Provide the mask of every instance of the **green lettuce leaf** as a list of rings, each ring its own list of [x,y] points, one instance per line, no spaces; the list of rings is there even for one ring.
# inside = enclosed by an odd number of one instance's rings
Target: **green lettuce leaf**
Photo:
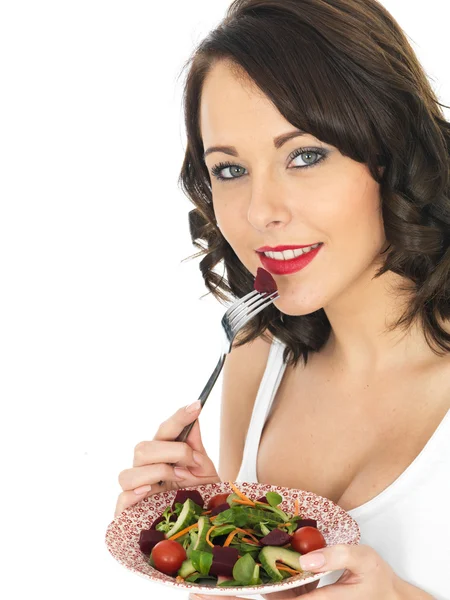
[[[193,550],[190,554],[190,559],[194,567],[200,574],[204,575],[208,575],[212,564],[213,558],[213,553],[197,550]]]
[[[252,579],[254,574],[256,564],[254,558],[248,554],[244,554],[234,565],[232,574],[234,579],[240,583],[244,585],[248,585]]]

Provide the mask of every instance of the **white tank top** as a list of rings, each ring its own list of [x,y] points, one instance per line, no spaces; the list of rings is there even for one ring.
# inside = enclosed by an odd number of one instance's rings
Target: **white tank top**
[[[399,577],[434,596],[438,600],[450,600],[450,409],[426,445],[417,457],[395,481],[373,499],[347,512],[357,521],[361,531],[361,543],[373,547],[393,569]],[[256,469],[258,449],[263,428],[286,366],[283,362],[284,344],[275,339],[272,343],[266,367],[255,402],[247,434],[242,464],[236,481],[258,482]],[[335,582],[344,571],[340,570],[321,579],[319,587]]]

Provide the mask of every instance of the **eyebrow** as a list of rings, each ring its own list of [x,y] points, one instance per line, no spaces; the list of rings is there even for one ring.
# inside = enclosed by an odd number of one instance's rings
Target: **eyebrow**
[[[273,142],[276,149],[281,148],[285,143],[294,138],[300,136],[307,135],[307,132],[298,129],[281,135],[274,138]],[[234,146],[212,146],[205,151],[203,155],[203,160],[210,154],[214,152],[222,152],[231,156],[238,157],[238,152]]]

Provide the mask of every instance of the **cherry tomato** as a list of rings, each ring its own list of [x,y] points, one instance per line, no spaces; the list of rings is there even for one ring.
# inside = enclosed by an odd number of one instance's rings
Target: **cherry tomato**
[[[181,544],[174,540],[162,540],[155,545],[152,551],[151,556],[156,569],[168,575],[173,575],[177,573],[183,562],[187,557],[185,550]]]
[[[221,504],[225,504],[226,500],[229,495],[229,493],[221,493],[223,494],[218,494],[214,496],[208,501],[207,506],[207,510],[210,510]]]
[[[326,542],[321,532],[314,527],[306,526],[298,529],[293,535],[290,543],[293,549],[299,553],[304,554],[326,547]]]

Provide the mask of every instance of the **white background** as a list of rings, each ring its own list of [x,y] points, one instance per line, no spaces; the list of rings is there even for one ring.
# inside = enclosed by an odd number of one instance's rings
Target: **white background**
[[[8,0],[0,7],[0,345],[1,417],[0,421],[1,587],[9,599],[45,596],[46,600],[102,597],[115,600],[131,597],[176,599],[183,595],[130,574],[110,557],[103,540],[119,491],[118,472],[131,466],[134,445],[152,438],[159,424],[179,407],[195,400],[217,360],[220,318],[225,308],[212,297],[200,298],[206,291],[196,260],[180,262],[195,251],[190,242],[187,214],[192,207],[176,184],[185,146],[181,108],[182,66],[200,40],[223,16],[229,0],[175,0],[171,2],[95,0],[27,2]],[[442,102],[450,105],[450,74],[448,68],[448,0],[383,0],[410,38]],[[205,445],[217,465],[220,379],[200,418]]]

